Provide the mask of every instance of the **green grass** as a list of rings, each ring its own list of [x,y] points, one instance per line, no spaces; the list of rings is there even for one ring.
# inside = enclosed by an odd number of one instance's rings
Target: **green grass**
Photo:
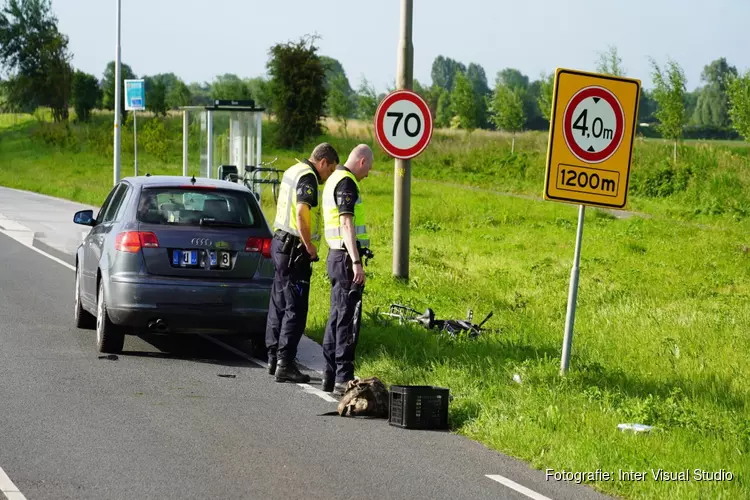
[[[654,217],[619,219],[599,210],[586,210],[578,303],[569,375],[560,377],[559,368],[577,217],[576,206],[496,195],[480,190],[415,181],[412,186],[409,282],[392,278],[393,162],[379,156],[375,174],[362,183],[375,256],[368,267],[362,333],[357,355],[357,374],[379,377],[389,384],[431,384],[451,388],[450,423],[454,431],[539,467],[570,471],[650,471],[646,481],[613,481],[591,484],[599,490],[629,498],[750,498],[746,476],[750,473],[750,415],[747,407],[750,372],[747,327],[750,322],[750,239],[741,206],[746,190],[743,151],[703,144],[683,147],[681,153],[691,169],[684,187],[667,196],[634,195],[632,203]],[[3,124],[8,128],[0,132],[0,183],[99,205],[112,185],[112,159],[94,151],[79,129],[75,148],[46,145],[34,132],[36,124]],[[543,173],[543,137],[531,134],[517,141],[516,147],[528,146],[530,152],[509,156],[502,138],[441,136],[421,161],[414,161],[414,177],[462,182],[486,189],[539,195]],[[494,330],[477,339],[452,339],[418,327],[400,326],[377,315],[395,301],[422,311],[430,306],[439,318],[463,318],[471,307],[477,319],[494,312],[486,327]],[[326,281],[324,262],[314,265],[308,334],[320,342],[328,315],[330,287]],[[655,482],[650,476],[651,469],[674,470],[732,471],[732,482]],[[652,179],[667,164],[658,159],[662,145],[646,143],[636,157],[641,179]],[[142,171],[180,173],[181,160],[159,161],[144,152],[141,158]],[[621,433],[616,425],[626,422],[649,424],[658,429],[644,436]],[[264,156],[279,156],[279,166],[289,166],[302,152],[268,150]],[[683,184],[668,175],[649,185],[655,190],[678,188]],[[689,210],[691,200],[707,208],[713,196],[716,212]],[[357,139],[332,138],[343,154]],[[265,206],[269,219],[274,208]],[[519,373],[522,384],[512,381]]]

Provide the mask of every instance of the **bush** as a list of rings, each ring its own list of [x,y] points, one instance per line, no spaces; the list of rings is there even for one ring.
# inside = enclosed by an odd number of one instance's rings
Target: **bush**
[[[37,126],[32,133],[33,137],[41,140],[47,144],[60,148],[77,151],[80,145],[67,122],[58,122],[54,123],[44,122],[39,122]]]
[[[95,76],[80,71],[76,71],[73,77],[72,92],[72,98],[77,120],[83,122],[88,122],[90,118],[90,113],[100,99],[101,91],[98,86],[98,82]]]
[[[271,58],[268,63],[268,71],[271,78],[270,85],[272,104],[279,126],[278,132],[275,136],[278,146],[284,148],[299,148],[309,139],[321,133],[319,121],[324,114],[324,108],[327,97],[324,66],[311,40],[302,39],[296,43],[277,44],[270,49]]]
[[[139,143],[148,153],[152,154],[160,160],[166,162],[168,159],[171,142],[168,136],[166,127],[163,119],[157,118],[153,118],[145,122],[139,134]]]

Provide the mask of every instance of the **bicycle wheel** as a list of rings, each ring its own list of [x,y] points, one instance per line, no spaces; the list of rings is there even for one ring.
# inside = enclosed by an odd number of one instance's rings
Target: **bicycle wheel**
[[[274,199],[274,203],[277,204],[278,202],[278,197],[279,187],[278,189],[279,184],[277,183],[273,183],[272,186],[272,190]]]

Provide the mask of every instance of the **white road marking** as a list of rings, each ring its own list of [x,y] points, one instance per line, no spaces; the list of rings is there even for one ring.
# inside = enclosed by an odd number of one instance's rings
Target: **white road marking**
[[[500,483],[507,487],[512,489],[534,500],[552,500],[550,498],[535,492],[501,475],[487,475],[485,476]]]
[[[0,233],[4,234],[25,246],[64,266],[73,271],[75,271],[75,267],[33,246],[34,236],[34,232],[26,226],[11,220],[1,214],[0,215],[0,224],[4,229],[0,229]]]
[[[219,340],[204,334],[201,334],[200,336],[225,349],[259,366],[264,368],[266,367],[266,363],[258,359],[243,352],[238,349]],[[314,387],[308,384],[301,383],[297,385],[303,388],[306,393],[313,394],[329,402],[338,402],[338,401],[321,390]]]
[[[300,383],[296,385],[298,385],[304,389],[308,393],[313,394],[317,396],[326,401],[331,402],[338,403],[339,401],[331,396],[327,393],[308,384],[304,383]]]
[[[26,498],[15,485],[10,479],[0,466],[0,493],[4,494],[8,500],[26,500]]]
[[[0,214],[0,226],[6,230],[13,231],[31,231],[29,228],[15,221],[8,218],[2,214]]]
[[[205,334],[200,334],[198,335],[213,343],[243,358],[261,367],[265,367],[266,363],[254,357],[249,355],[234,347]]]

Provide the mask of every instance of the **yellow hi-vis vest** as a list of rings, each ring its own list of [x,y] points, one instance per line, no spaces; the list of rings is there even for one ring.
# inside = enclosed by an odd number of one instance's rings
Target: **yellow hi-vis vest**
[[[354,175],[346,169],[337,169],[326,181],[323,193],[323,210],[324,232],[326,241],[330,249],[344,249],[344,243],[343,232],[339,216],[339,210],[336,204],[335,195],[335,189],[337,184],[346,177],[353,180],[357,189],[357,198],[354,209],[353,223],[355,228],[356,237],[362,247],[365,248],[369,247],[370,242],[366,228],[363,202],[359,183]]]
[[[304,175],[311,174],[314,176],[317,184],[317,175],[312,167],[302,161],[286,170],[281,180],[274,226],[275,230],[283,230],[299,238],[300,234],[297,224],[297,185],[299,181]],[[320,190],[318,185],[318,203],[316,207],[310,207],[311,220],[310,231],[312,240],[320,240]]]

